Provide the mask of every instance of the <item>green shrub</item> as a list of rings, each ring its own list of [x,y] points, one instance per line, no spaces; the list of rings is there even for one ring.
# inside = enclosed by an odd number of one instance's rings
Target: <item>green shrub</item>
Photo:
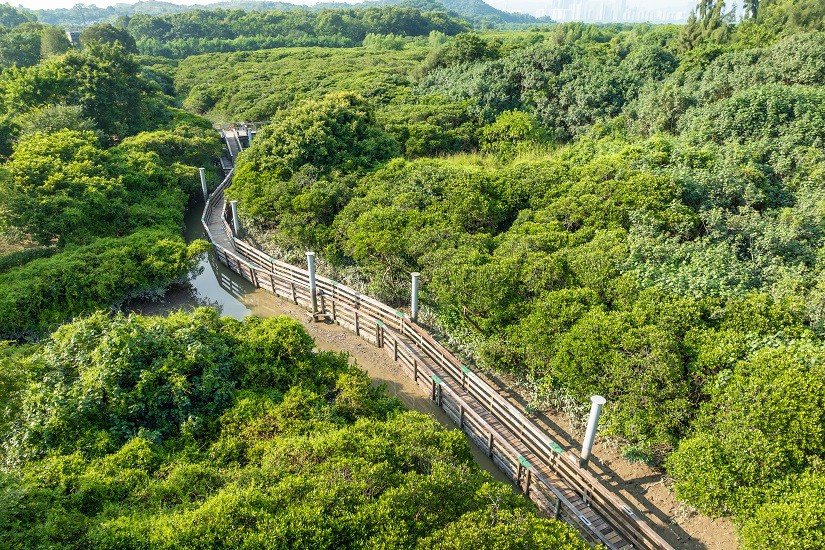
[[[165,289],[170,283],[186,278],[196,262],[196,258],[205,250],[205,243],[201,240],[186,246],[179,237],[165,231],[143,230],[126,237],[100,239],[89,245],[68,248],[50,257],[33,260],[20,267],[11,269],[0,275],[0,337],[12,338],[39,333],[82,313],[118,304],[129,298]]]
[[[446,430],[424,414],[402,411],[399,402],[371,384],[369,378],[339,354],[312,351],[314,344],[298,322],[287,318],[240,321],[219,318],[213,309],[200,309],[190,314],[176,313],[166,318],[99,314],[62,327],[39,347],[18,350],[28,375],[9,385],[3,384],[7,353],[0,354],[0,405],[19,394],[23,407],[12,409],[13,423],[0,423],[4,468],[0,476],[0,546],[85,548],[229,548],[291,547],[300,548],[427,547],[449,535],[447,541],[476,540],[527,542],[571,550],[587,548],[571,528],[553,520],[539,518],[527,501],[477,468],[462,432]]]

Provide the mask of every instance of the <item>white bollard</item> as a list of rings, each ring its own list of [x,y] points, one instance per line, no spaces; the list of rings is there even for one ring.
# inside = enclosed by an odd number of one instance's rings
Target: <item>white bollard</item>
[[[240,237],[240,230],[241,228],[238,214],[237,201],[230,201],[230,204],[232,212],[234,231],[236,237]]]
[[[584,466],[589,460],[597,428],[599,418],[602,407],[606,402],[605,398],[598,395],[591,396],[592,405],[585,435],[582,447],[580,464]]]
[[[418,299],[419,281],[420,273],[416,272],[411,273],[412,279],[411,307],[411,317],[413,322],[417,322],[418,312],[419,308]]]
[[[208,189],[206,181],[205,172],[205,168],[198,168],[199,172],[202,189],[205,203],[209,197]]]
[[[313,315],[315,315],[317,311],[316,280],[315,282],[315,258],[314,252],[306,252],[309,275],[309,290],[311,299],[312,311]]]

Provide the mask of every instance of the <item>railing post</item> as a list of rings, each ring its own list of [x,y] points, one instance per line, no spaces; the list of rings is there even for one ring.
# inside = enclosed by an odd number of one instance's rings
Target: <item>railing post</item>
[[[580,465],[584,467],[589,460],[595,436],[599,418],[602,407],[606,402],[605,398],[598,395],[591,396],[591,409],[586,431],[582,447]]]
[[[525,494],[529,499],[530,495],[530,491],[532,478],[532,470],[528,468],[526,476],[525,490]]]
[[[488,457],[492,459],[493,457],[494,434],[492,431],[491,431],[489,435],[488,444]]]
[[[238,214],[237,201],[232,200],[234,201],[230,201],[230,206],[231,206],[233,221],[233,226],[235,233],[235,237],[240,237],[240,222]]]
[[[416,272],[411,273],[412,279],[411,306],[411,315],[412,321],[417,323],[418,317],[418,308],[419,310],[418,297],[419,283],[420,273]]]
[[[310,252],[306,252],[309,276],[309,289],[313,319],[317,311],[316,281],[315,280],[315,256],[314,252]]]
[[[208,201],[209,196],[208,189],[206,181],[205,172],[205,168],[202,167],[198,169],[204,198],[204,202]]]

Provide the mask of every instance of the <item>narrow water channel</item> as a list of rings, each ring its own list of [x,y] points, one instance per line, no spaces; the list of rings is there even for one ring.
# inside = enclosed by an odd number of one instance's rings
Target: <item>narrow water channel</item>
[[[149,315],[164,315],[181,309],[186,310],[202,306],[215,307],[223,315],[239,319],[249,316],[266,317],[285,315],[295,318],[303,323],[315,340],[318,349],[333,351],[347,351],[362,370],[366,371],[375,385],[383,384],[389,394],[396,396],[408,408],[431,416],[448,429],[458,429],[453,421],[405,375],[397,369],[387,356],[377,348],[337,325],[324,323],[311,323],[308,314],[304,309],[254,286],[218,262],[213,252],[208,252],[201,257],[196,274],[190,278],[187,285],[171,288],[160,301],[135,301],[123,309]],[[201,203],[191,206],[185,218],[184,236],[187,242],[207,238],[200,221],[203,207]],[[475,459],[479,466],[500,481],[511,483],[510,479],[496,467],[483,450],[468,440]]]

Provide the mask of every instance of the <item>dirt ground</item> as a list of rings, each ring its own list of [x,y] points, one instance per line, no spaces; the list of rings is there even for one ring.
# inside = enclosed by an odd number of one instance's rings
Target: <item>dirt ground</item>
[[[713,519],[688,509],[677,501],[669,486],[665,473],[640,462],[631,462],[624,458],[616,447],[597,437],[594,446],[588,468],[604,485],[631,505],[666,540],[676,548],[694,550],[724,550],[739,548],[734,525],[728,518]],[[580,451],[583,434],[573,426],[567,415],[545,411],[531,415],[534,422],[540,426],[566,450]],[[501,377],[484,374],[485,379],[512,403],[524,410],[528,400],[510,388],[516,386]]]

